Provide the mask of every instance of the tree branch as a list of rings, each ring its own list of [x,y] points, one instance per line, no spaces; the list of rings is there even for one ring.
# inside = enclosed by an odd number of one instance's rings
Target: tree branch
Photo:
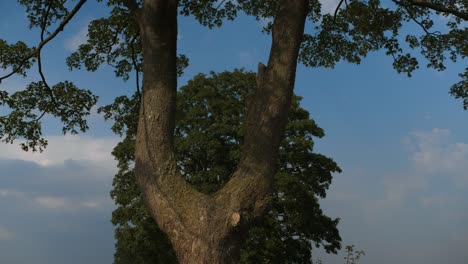
[[[42,111],[41,115],[31,122],[34,122],[36,124],[41,120],[39,119],[43,119],[41,118],[45,115],[47,111],[43,110],[45,111]]]
[[[334,16],[334,22],[336,19],[336,17],[339,10],[341,6],[345,0],[340,0],[340,1],[338,5],[335,10],[334,14],[333,18]]]
[[[436,31],[434,32],[429,32],[427,28],[419,21],[417,20],[415,15],[413,11],[409,8],[408,4],[395,0],[391,0],[396,4],[402,6],[408,13],[411,19],[412,20],[418,25],[419,25],[426,34],[426,36],[431,35],[435,35],[441,32]]]
[[[207,195],[200,193],[187,183],[179,174],[173,150],[173,140],[175,121],[175,102],[177,91],[177,14],[178,0],[146,0],[141,10],[140,24],[141,28],[140,32],[144,62],[142,66],[143,78],[142,93],[138,126],[136,138],[135,163],[135,173],[137,181],[150,214],[157,222],[161,229],[168,233],[171,239],[180,239],[188,242],[198,236],[196,232],[202,230],[194,230],[189,227],[201,226],[201,222],[207,223],[208,217],[209,200]],[[186,208],[200,208],[200,210],[190,210]]]
[[[226,0],[221,0],[223,1],[219,2],[218,7],[217,5],[216,10],[217,10],[224,4]]]
[[[131,45],[132,61],[133,66],[135,69],[136,86],[137,92],[140,98],[140,102],[141,100],[141,93],[139,76],[140,72],[138,66],[134,44],[136,40],[136,36],[132,38],[130,45]]]
[[[52,102],[57,109],[60,110],[60,106],[57,103],[53,94],[53,92],[47,82],[44,74],[42,70],[41,51],[41,49],[38,49],[37,55],[38,65],[38,69],[40,76]],[[52,0],[48,0],[48,6],[43,18],[43,22],[41,26],[41,32],[40,37],[41,43],[44,42],[45,31],[46,31],[48,17],[51,9]]]
[[[424,0],[408,0],[409,3],[416,6],[428,8],[436,11],[444,13],[448,13],[458,17],[464,20],[468,20],[468,13],[454,9],[448,8],[440,4],[434,3]]]
[[[240,223],[246,223],[263,214],[270,204],[272,179],[276,169],[276,163],[278,155],[278,149],[284,134],[292,98],[296,71],[298,54],[303,35],[307,12],[307,1],[302,0],[294,1],[281,1],[273,26],[272,35],[272,44],[268,63],[266,68],[263,64],[259,64],[257,79],[258,86],[248,106],[245,133],[241,159],[237,168],[232,177],[216,195],[216,200],[231,214],[225,213],[226,216],[237,213],[241,214]],[[248,216],[252,219],[244,219]]]
[[[1,81],[10,77],[20,71],[21,69],[28,60],[39,54],[41,50],[46,44],[57,36],[65,27],[71,20],[80,9],[87,0],[80,0],[73,9],[63,20],[54,32],[51,33],[47,38],[43,39],[42,39],[37,48],[23,58],[18,67],[15,69],[10,73],[4,76],[0,77],[0,83],[2,82]]]

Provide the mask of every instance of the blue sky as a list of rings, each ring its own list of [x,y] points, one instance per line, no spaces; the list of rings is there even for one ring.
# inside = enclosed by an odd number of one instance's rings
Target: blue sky
[[[461,102],[453,99],[448,93],[449,86],[459,80],[457,75],[466,65],[466,60],[450,65],[444,73],[421,68],[410,78],[396,73],[391,66],[391,59],[378,52],[372,54],[359,66],[341,62],[333,69],[314,69],[298,66],[295,92],[304,97],[302,104],[327,134],[324,138],[316,141],[316,151],[334,158],[343,169],[343,173],[336,175],[327,197],[321,202],[325,212],[331,216],[341,218],[340,230],[345,244],[353,244],[367,252],[361,264],[386,263],[434,264],[439,263],[463,264],[468,258],[468,229],[465,224],[468,220],[468,132],[468,112],[462,110]],[[114,249],[113,228],[110,221],[113,204],[109,197],[115,165],[109,153],[118,140],[98,114],[90,116],[91,129],[88,133],[77,136],[62,136],[57,122],[47,117],[45,131],[50,144],[43,154],[24,153],[17,144],[0,146],[0,263],[111,263]],[[261,33],[262,22],[243,17],[234,22],[228,22],[220,29],[209,30],[198,26],[192,19],[181,18],[179,28],[179,50],[190,58],[190,66],[178,82],[182,85],[194,75],[201,72],[220,71],[243,67],[254,71],[259,61],[266,62],[271,38]],[[106,66],[94,73],[79,71],[68,72],[63,59],[86,38],[86,26],[88,22],[105,14],[105,5],[89,2],[61,35],[44,50],[44,69],[51,83],[66,79],[94,91],[100,98],[99,105],[111,102],[115,96],[131,93],[135,88],[132,80],[126,83],[114,78],[112,70]],[[0,37],[9,41],[24,40],[30,44],[38,43],[38,31],[29,31],[23,9],[14,1],[9,1],[0,8]],[[39,78],[34,69],[27,79],[15,78],[1,83],[0,89],[11,91],[23,89],[26,84]],[[318,250],[314,254],[330,264],[343,264],[343,255],[329,256]]]

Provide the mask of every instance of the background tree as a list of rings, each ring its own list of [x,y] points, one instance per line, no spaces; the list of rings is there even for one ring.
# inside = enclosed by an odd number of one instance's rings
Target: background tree
[[[353,245],[349,245],[345,247],[345,249],[347,254],[344,258],[346,262],[346,264],[358,264],[361,257],[365,255],[365,252],[362,250],[355,250],[355,246]]]
[[[358,264],[362,256],[365,256],[365,252],[362,250],[355,250],[355,245],[347,245],[345,248],[346,255],[344,258],[344,264]],[[313,264],[323,264],[322,260],[321,259],[317,259]]]
[[[332,172],[341,172],[334,160],[313,152],[313,137],[323,137],[324,133],[309,116],[308,112],[299,106],[300,97],[294,96],[284,139],[281,144],[278,162],[278,171],[274,178],[273,204],[266,217],[257,223],[248,233],[246,242],[242,245],[241,263],[311,263],[312,242],[318,246],[323,245],[326,251],[335,253],[340,247],[341,239],[337,229],[338,219],[332,219],[324,215],[318,203],[318,198],[324,198],[332,179]],[[195,77],[179,90],[177,100],[177,107],[175,147],[179,167],[185,179],[203,193],[214,193],[228,180],[240,157],[245,119],[245,101],[255,89],[255,73],[237,70],[208,76],[201,74]],[[116,226],[116,244],[115,263],[177,263],[169,242],[148,214],[135,181],[133,168],[138,104],[138,99],[135,95],[132,99],[119,100],[115,103],[100,109],[106,117],[115,120],[114,131],[126,137],[114,149],[113,154],[119,162],[119,171],[114,180],[114,188],[111,194],[118,206],[113,215],[113,222]]]
[[[418,67],[417,59],[405,50],[416,49],[428,60],[428,66],[443,71],[447,57],[453,61],[467,57],[467,31],[464,23],[468,18],[466,0],[396,0],[383,4],[378,0],[341,0],[334,15],[321,14],[319,0],[239,0],[235,1],[199,0],[110,0],[106,3],[112,7],[110,16],[90,22],[88,43],[84,44],[66,61],[71,68],[83,66],[92,71],[104,63],[115,66],[117,76],[127,78],[132,70],[143,76],[138,127],[135,146],[135,175],[149,212],[169,238],[180,263],[230,263],[238,260],[240,242],[246,231],[267,212],[272,200],[272,183],[275,175],[279,148],[286,126],[292,100],[297,62],[314,67],[321,66],[332,67],[341,59],[357,64],[371,51],[384,49],[388,55],[393,57],[395,70],[409,74]],[[193,16],[203,25],[211,27],[221,25],[224,19],[234,19],[240,11],[260,19],[273,19],[265,30],[272,33],[272,44],[267,65],[260,64],[256,80],[257,85],[247,107],[244,135],[241,157],[228,182],[217,192],[211,195],[200,192],[185,181],[174,154],[174,134],[176,110],[177,76],[177,31],[178,15]],[[10,94],[5,91],[0,91],[0,104],[12,109],[10,113],[0,118],[0,139],[11,143],[18,138],[24,138],[23,149],[41,150],[48,143],[42,136],[40,119],[47,113],[57,117],[64,123],[63,131],[74,133],[87,130],[86,116],[97,99],[90,91],[78,88],[71,82],[65,81],[49,86],[41,67],[41,49],[61,32],[87,0],[80,0],[72,4],[64,0],[18,0],[26,7],[31,27],[40,28],[40,42],[37,47],[29,47],[23,42],[14,43],[0,42],[0,63],[2,68],[10,70],[0,81],[15,74],[24,75],[37,62],[40,80],[27,86],[25,90]],[[467,71],[461,75],[462,81],[452,87],[451,93],[463,99],[467,108]],[[406,22],[415,22],[420,31],[407,34],[401,27]],[[434,18],[439,15],[447,17],[443,25],[436,26]],[[305,21],[313,23],[310,32],[304,32]]]

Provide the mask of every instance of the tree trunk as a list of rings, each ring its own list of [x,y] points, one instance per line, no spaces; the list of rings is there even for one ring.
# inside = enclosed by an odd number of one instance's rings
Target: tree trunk
[[[150,214],[170,239],[180,263],[234,263],[238,261],[240,244],[245,233],[251,223],[265,213],[270,205],[271,187],[280,142],[283,135],[292,98],[298,53],[303,33],[308,6],[308,0],[285,0],[281,2],[273,27],[272,44],[268,65],[259,64],[256,90],[247,113],[246,132],[241,160],[231,179],[223,188],[213,195],[202,194],[190,186],[181,176],[177,169],[173,146],[173,135],[175,119],[175,106],[177,83],[176,61],[177,41],[177,0],[145,0],[140,10],[135,9],[135,5],[129,5],[135,14],[140,26],[143,48],[143,90],[136,143],[136,162],[135,167],[137,180]]]

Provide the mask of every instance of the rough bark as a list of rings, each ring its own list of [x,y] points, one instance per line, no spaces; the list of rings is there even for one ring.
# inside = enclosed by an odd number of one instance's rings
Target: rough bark
[[[132,9],[139,22],[143,46],[143,92],[140,112],[136,145],[136,162],[135,167],[137,180],[151,215],[170,239],[180,263],[234,263],[238,260],[239,247],[244,232],[253,221],[265,213],[270,203],[271,187],[279,145],[284,132],[293,92],[298,52],[302,37],[308,6],[306,0],[282,1],[274,23],[270,56],[267,66],[260,64],[257,81],[258,85],[248,110],[246,132],[241,160],[230,181],[219,191],[212,195],[202,194],[190,186],[181,176],[177,169],[173,151],[173,137],[177,81],[176,62],[177,38],[177,0],[144,0],[141,10]]]

